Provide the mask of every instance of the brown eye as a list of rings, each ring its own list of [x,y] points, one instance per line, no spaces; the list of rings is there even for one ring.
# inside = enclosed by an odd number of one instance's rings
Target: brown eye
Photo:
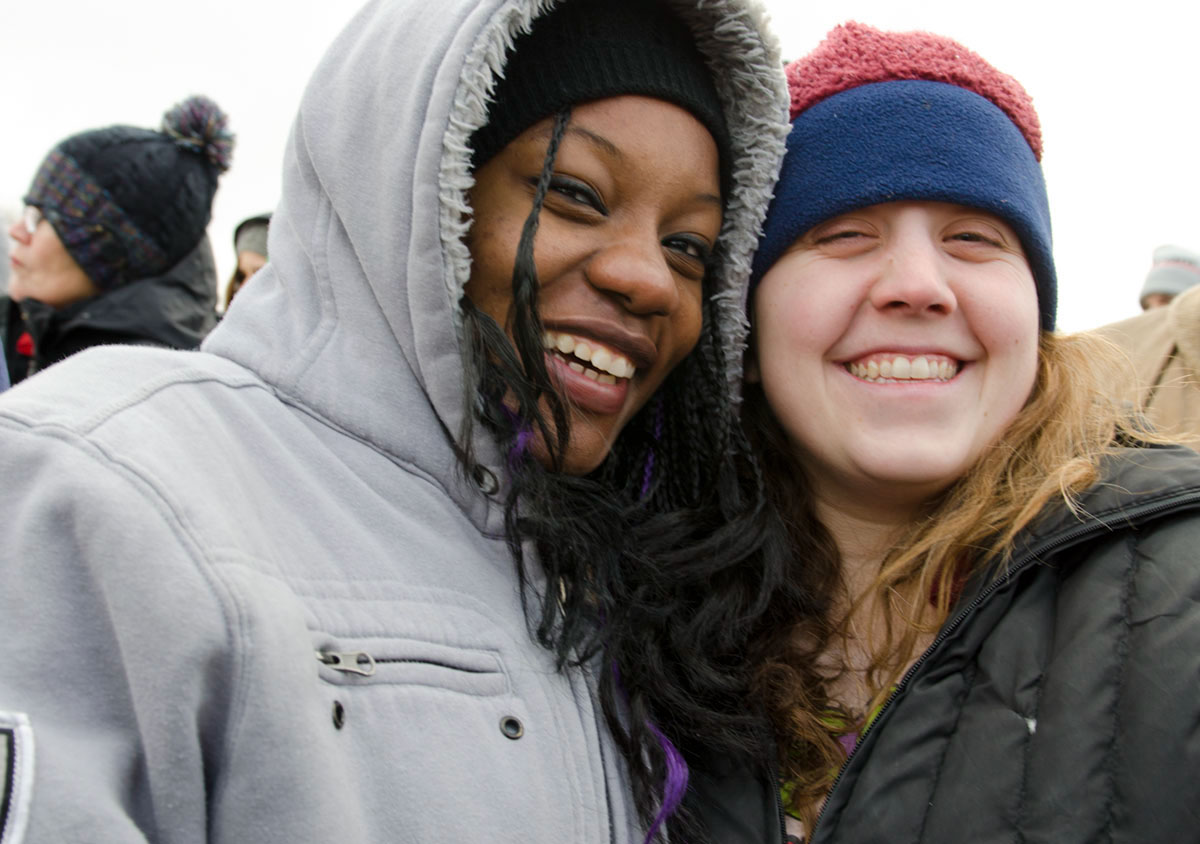
[[[995,237],[976,231],[967,231],[951,235],[951,239],[963,242],[979,243],[1002,248],[1005,244]]]
[[[548,190],[575,204],[585,206],[603,215],[608,215],[608,209],[594,190],[584,183],[566,176],[556,175],[551,178]]]
[[[824,236],[817,241],[819,243],[830,243],[840,241],[846,241],[863,236],[861,232],[850,230],[846,230],[837,232]]]
[[[668,251],[668,260],[677,272],[690,279],[702,280],[706,274],[711,256],[711,247],[703,239],[690,235],[673,235],[663,239],[662,244]]]
[[[711,247],[700,238],[688,235],[674,235],[663,240],[663,246],[694,259],[705,265],[711,256]]]

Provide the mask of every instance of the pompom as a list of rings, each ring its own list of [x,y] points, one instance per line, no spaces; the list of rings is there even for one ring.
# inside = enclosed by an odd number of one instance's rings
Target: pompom
[[[923,80],[941,82],[967,89],[988,99],[1008,115],[1025,137],[1037,160],[1041,161],[1042,141],[1040,124],[1030,96],[1017,80],[999,71],[978,55],[949,38],[925,32],[885,32],[857,22],[849,22],[833,29],[812,53],[791,63],[787,68],[792,119],[816,103],[847,89],[869,84],[894,80]]]
[[[214,101],[198,94],[175,105],[164,114],[162,131],[174,140],[176,144],[204,156],[222,173],[230,167],[235,136],[228,128],[228,117]]]

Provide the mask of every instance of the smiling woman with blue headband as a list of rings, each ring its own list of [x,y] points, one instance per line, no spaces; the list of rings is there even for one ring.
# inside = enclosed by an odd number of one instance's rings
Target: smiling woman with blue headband
[[[770,494],[789,525],[796,560],[793,578],[812,608],[758,641],[758,689],[775,725],[789,835],[814,842],[1141,841],[1192,840],[1200,791],[1200,565],[1200,458],[1132,428],[1120,403],[1106,394],[1120,357],[1101,340],[1053,334],[1056,285],[1037,116],[1022,86],[960,45],[929,33],[889,33],[849,23],[834,30],[813,54],[788,66],[793,118],[788,153],[755,263],[746,418],[767,468]]]

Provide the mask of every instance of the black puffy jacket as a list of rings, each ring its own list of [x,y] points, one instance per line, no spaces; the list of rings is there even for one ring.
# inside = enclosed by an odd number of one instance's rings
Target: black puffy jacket
[[[969,586],[932,646],[916,663],[841,771],[812,836],[812,844],[897,844],[1159,842],[1200,841],[1200,455],[1182,447],[1125,449],[1109,465],[1106,480],[1085,494],[1078,517],[1059,507],[1018,538],[1010,566],[998,576],[993,572]],[[711,766],[695,778],[688,802],[708,826],[713,842],[771,844],[783,838],[772,782],[760,775]]]
[[[178,264],[160,276],[137,280],[62,308],[54,308],[33,299],[14,304],[5,297],[0,302],[3,342],[13,383],[83,349],[106,344],[147,345],[181,349],[195,349],[216,324],[217,275],[210,241],[206,236]],[[17,352],[18,336],[27,331],[32,338],[34,354],[31,360]]]

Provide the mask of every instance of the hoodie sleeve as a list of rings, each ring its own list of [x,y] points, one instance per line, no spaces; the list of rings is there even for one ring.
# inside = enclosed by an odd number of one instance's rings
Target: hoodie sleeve
[[[185,530],[132,471],[64,428],[22,425],[0,407],[0,479],[22,478],[22,483],[0,483],[0,641],[6,643],[0,665],[0,795],[0,840],[5,844],[81,841],[128,842],[196,842],[206,840],[207,811],[205,759],[219,742],[227,706],[212,694],[229,687],[224,604],[196,561]]]

